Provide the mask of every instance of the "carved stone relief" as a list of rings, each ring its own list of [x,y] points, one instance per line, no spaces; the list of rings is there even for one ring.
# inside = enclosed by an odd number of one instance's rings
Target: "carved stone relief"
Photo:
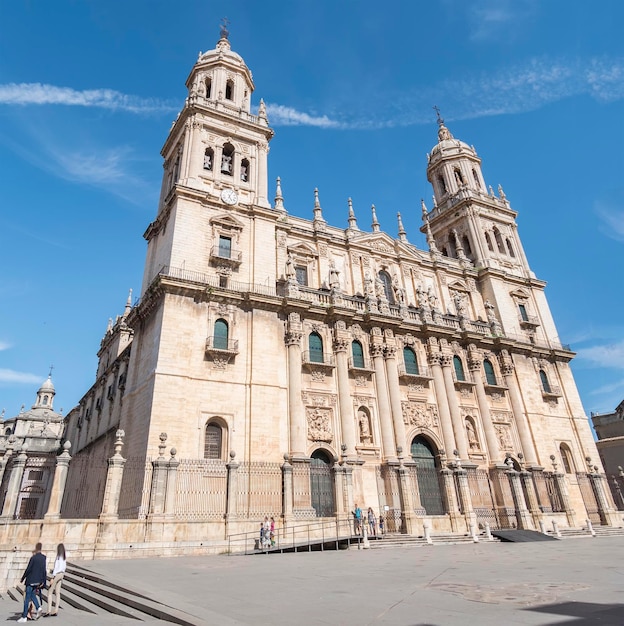
[[[513,446],[510,428],[508,425],[500,424],[494,424],[495,428],[500,447],[503,450],[513,450]]]
[[[512,420],[512,414],[508,411],[492,411],[491,414],[492,420],[495,422],[510,424]]]
[[[437,406],[420,402],[404,401],[400,404],[402,405],[403,419],[405,424],[408,425],[431,429],[438,426],[438,419]]]
[[[331,442],[333,438],[332,427],[331,429],[332,412],[330,408],[307,407],[306,412],[308,427],[308,439],[312,441]]]

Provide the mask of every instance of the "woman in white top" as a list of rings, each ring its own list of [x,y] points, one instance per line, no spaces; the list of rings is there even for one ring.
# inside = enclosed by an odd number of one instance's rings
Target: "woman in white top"
[[[57,545],[57,554],[52,575],[52,580],[48,595],[48,612],[45,616],[56,616],[58,612],[60,601],[60,595],[62,582],[66,568],[66,553],[63,543]]]

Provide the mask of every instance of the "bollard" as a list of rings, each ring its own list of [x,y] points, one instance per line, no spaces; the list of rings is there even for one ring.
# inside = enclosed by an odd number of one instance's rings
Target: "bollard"
[[[424,530],[424,533],[425,539],[428,544],[432,544],[432,540],[430,532],[430,527],[427,523],[423,526]]]
[[[478,543],[479,542],[479,538],[476,532],[475,526],[472,522],[470,525],[470,532],[472,539],[474,543]]]
[[[539,520],[539,522],[540,532],[543,534],[547,534],[546,531],[545,524],[543,520]]]
[[[491,532],[490,525],[487,521],[485,524],[485,528],[486,538],[490,541],[494,540]]]
[[[594,529],[593,528],[592,522],[588,519],[587,518],[586,522],[588,530],[592,537],[596,537],[596,533]]]
[[[362,535],[363,537],[362,546],[365,550],[370,548],[370,543],[368,539],[368,534],[366,526],[366,524],[362,524]]]
[[[552,522],[554,534],[559,538],[561,538],[562,535],[561,534],[558,525],[556,521],[554,521]]]

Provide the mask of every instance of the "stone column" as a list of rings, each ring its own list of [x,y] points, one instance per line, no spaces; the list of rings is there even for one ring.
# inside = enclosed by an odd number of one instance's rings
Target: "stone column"
[[[356,452],[355,446],[356,442],[355,424],[353,413],[353,405],[350,390],[347,352],[349,344],[347,337],[341,336],[343,331],[335,330],[337,335],[334,344],[334,350],[336,357],[336,364],[338,388],[338,398],[342,436],[342,442],[346,447],[345,455],[349,458],[355,458]]]
[[[468,366],[474,380],[478,405],[485,436],[490,464],[494,464],[502,460],[499,444],[495,429],[492,420],[488,401],[481,373],[482,369],[482,354],[474,350],[469,352]]]
[[[508,388],[510,399],[523,452],[528,467],[537,466],[537,460],[536,453],[526,415],[522,406],[522,402],[514,374],[514,365],[509,356],[502,361],[502,369],[506,384]]]
[[[513,498],[515,511],[519,529],[533,530],[532,520],[528,510],[527,509],[520,479],[520,473],[512,469],[508,469],[506,473],[509,479]]]
[[[177,473],[179,462],[176,458],[177,451],[174,446],[170,451],[170,458],[167,464],[167,476],[165,498],[165,505],[164,512],[167,517],[171,518],[175,515],[176,505],[176,495]]]
[[[159,451],[159,457],[152,461],[152,477],[150,493],[149,514],[150,518],[164,514],[167,470],[167,462],[164,456],[166,447],[167,433],[161,433],[159,437],[160,443],[158,447]]]
[[[394,437],[391,411],[389,401],[383,353],[383,337],[372,334],[370,349],[375,371],[375,380],[377,395],[378,414],[381,429],[382,443],[382,455],[384,460],[396,460],[396,448]]]
[[[333,468],[334,476],[335,504],[335,515],[338,520],[344,519],[345,515],[345,470],[344,465],[335,464]]]
[[[305,458],[306,442],[306,422],[304,408],[302,402],[302,390],[301,375],[302,363],[300,342],[302,337],[302,326],[299,315],[295,313],[290,313],[288,323],[288,329],[285,337],[288,353],[288,370],[289,374],[288,389],[290,428],[290,452],[291,458]]]
[[[13,447],[15,439],[13,434],[9,438],[7,447],[5,453],[0,461],[0,484],[1,484],[9,461],[13,454]]]
[[[351,513],[354,509],[353,482],[353,466],[348,464],[344,466],[344,471],[346,495],[346,514],[350,524]]]
[[[293,468],[289,461],[288,454],[284,454],[284,462],[281,467],[283,478],[283,493],[282,514],[284,522],[284,528],[293,518]]]
[[[442,373],[450,412],[452,425],[456,443],[456,448],[460,455],[460,459],[468,460],[468,449],[466,432],[464,420],[462,419],[455,389],[454,381],[451,373],[452,357],[450,354],[443,354],[441,358]]]
[[[414,504],[410,482],[409,470],[405,466],[401,450],[399,453],[399,467],[397,468],[402,516],[405,526],[405,532],[410,535],[416,533]]]
[[[239,463],[235,461],[236,453],[232,450],[230,453],[230,461],[226,464],[227,472],[227,487],[226,520],[231,520],[237,517],[238,493],[238,471]]]
[[[108,469],[103,502],[99,520],[113,520],[118,518],[118,507],[124,468],[126,461],[121,455],[121,450],[123,446],[123,439],[125,432],[119,428],[116,432],[116,440],[114,446],[114,453],[112,457],[108,459]]]
[[[440,471],[443,487],[443,491],[445,502],[451,525],[452,532],[458,532],[460,529],[460,522],[461,516],[458,505],[455,488],[453,473],[453,471],[445,467]]]
[[[60,519],[60,513],[68,472],[69,464],[71,459],[69,452],[71,444],[68,440],[63,445],[63,452],[57,457],[51,492],[47,510],[44,519],[49,520]]]
[[[553,474],[560,499],[567,518],[568,524],[571,527],[576,527],[575,513],[571,506],[566,478],[564,474],[555,472]]]
[[[433,376],[434,388],[439,410],[440,422],[445,449],[445,453],[452,454],[456,447],[449,407],[446,395],[441,365],[440,366],[441,356],[439,352],[428,353],[428,361]]]
[[[610,494],[607,495],[608,486],[606,490],[603,477],[597,470],[588,474],[595,494],[598,510],[602,524],[614,526],[620,524],[619,516],[611,504]]]
[[[544,518],[540,509],[532,473],[528,471],[524,470],[520,472],[520,478],[523,489],[523,493],[526,494],[526,505],[533,519],[534,528],[539,528],[539,522]]]
[[[461,461],[457,460],[454,465],[454,471],[457,488],[457,492],[462,513],[466,521],[467,530],[470,530],[471,525],[477,526],[477,519],[473,508],[469,486],[467,472],[461,465]]]
[[[394,430],[396,446],[404,451],[407,449],[405,427],[403,416],[397,364],[396,359],[396,346],[392,345],[386,345],[384,351],[386,372]]]
[[[257,201],[260,206],[270,206],[268,200],[268,184],[267,161],[267,157],[269,150],[268,144],[264,143],[257,143],[258,156],[257,163],[258,176],[257,181],[258,199]]]
[[[27,457],[26,451],[27,447],[24,442],[12,466],[7,488],[4,504],[1,517],[10,519],[15,517],[17,512],[16,510],[25,468]]]

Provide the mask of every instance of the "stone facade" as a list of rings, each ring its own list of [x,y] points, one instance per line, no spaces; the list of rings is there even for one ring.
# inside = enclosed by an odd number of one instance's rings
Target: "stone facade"
[[[253,76],[224,33],[215,49],[200,55],[187,80],[188,97],[163,146],[164,175],[157,215],[144,234],[148,247],[141,298],[110,326],[100,348],[97,381],[69,416],[66,437],[91,469],[112,455],[113,432],[125,432],[123,454],[134,469],[120,467],[121,505],[114,512],[126,517],[206,518],[223,529],[252,529],[265,514],[277,514],[285,525],[317,516],[348,518],[355,502],[371,507],[398,531],[464,531],[473,524],[532,527],[550,519],[574,526],[593,514],[597,523],[609,523],[613,506],[598,469],[587,468],[586,457],[600,461],[569,365],[574,353],[559,341],[544,291],[545,283],[531,272],[516,228],[516,214],[500,186],[497,194],[486,185],[475,149],[455,139],[440,118],[438,140],[428,157],[427,176],[434,189],[433,207],[421,206],[427,251],[410,244],[399,214],[397,238],[381,231],[373,206],[371,232],[361,230],[350,200],[346,230],[327,224],[317,190],[311,220],[288,214],[278,178],[273,205],[268,201],[267,156],[272,133],[262,100],[257,115],[250,113]],[[569,456],[565,474],[560,472],[562,448]],[[165,443],[174,447],[167,459]]]

